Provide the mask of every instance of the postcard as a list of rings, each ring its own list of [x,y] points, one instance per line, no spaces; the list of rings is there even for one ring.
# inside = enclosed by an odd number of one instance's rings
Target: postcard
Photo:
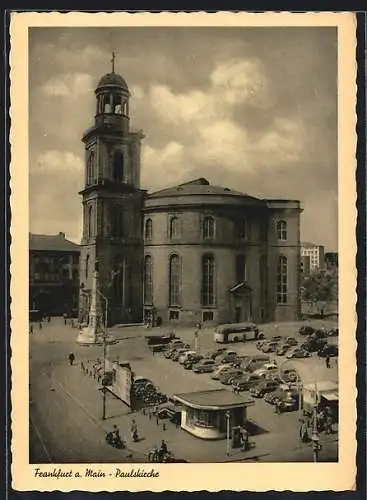
[[[11,377],[12,487],[19,491],[285,491],[354,490],[356,462],[356,180],[356,21],[354,13],[155,13],[13,12],[10,25],[11,261]]]

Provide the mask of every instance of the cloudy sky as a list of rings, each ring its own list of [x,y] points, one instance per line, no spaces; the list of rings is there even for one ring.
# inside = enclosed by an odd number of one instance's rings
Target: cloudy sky
[[[132,128],[142,128],[145,134],[142,161],[142,188],[153,190],[203,176],[213,183],[261,197],[282,197],[301,200],[304,210],[302,217],[302,239],[325,245],[327,250],[337,250],[337,45],[336,28],[38,28],[32,28],[29,35],[30,169],[30,231],[37,233],[53,234],[63,230],[71,240],[79,241],[81,236],[81,200],[78,193],[83,181],[83,145],[80,140],[84,130],[92,124],[95,107],[94,89],[100,77],[110,71],[111,51],[116,51],[116,69],[127,81],[132,93],[131,108]]]

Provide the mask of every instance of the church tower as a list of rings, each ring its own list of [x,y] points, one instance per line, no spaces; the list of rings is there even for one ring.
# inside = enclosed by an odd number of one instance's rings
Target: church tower
[[[82,292],[80,307],[83,320],[87,319],[94,270],[98,267],[101,310],[105,310],[105,296],[108,301],[108,324],[141,322],[143,317],[142,292],[143,247],[142,214],[145,192],[140,189],[140,153],[143,136],[142,131],[130,131],[129,106],[129,91],[126,81],[116,73],[114,67],[115,57],[113,53],[112,60],[112,71],[101,78],[95,91],[96,99],[96,112],[93,126],[84,133],[82,140],[85,147],[85,176],[83,188],[81,192],[83,208],[83,232],[81,244],[80,273],[80,284]]]

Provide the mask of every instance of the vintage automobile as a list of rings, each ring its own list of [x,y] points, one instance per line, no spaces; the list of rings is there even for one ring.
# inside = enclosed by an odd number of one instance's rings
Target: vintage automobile
[[[203,359],[203,356],[199,354],[196,354],[196,355],[189,358],[183,363],[184,368],[187,370],[191,370],[195,364],[196,364]]]
[[[198,364],[193,365],[192,370],[196,373],[209,373],[213,371],[215,367],[215,363],[214,360],[210,360],[205,358],[201,360],[197,363]]]
[[[186,347],[185,348],[181,348],[176,351],[175,352],[171,357],[170,359],[173,361],[178,362],[181,355],[190,350],[190,348]]]
[[[289,345],[294,346],[298,345],[298,341],[293,337],[286,337],[285,342]]]
[[[324,346],[322,349],[320,349],[317,354],[320,357],[325,357],[329,356],[330,357],[334,357],[338,356],[338,346],[333,344],[332,344]]]
[[[284,409],[290,411],[294,410],[298,408],[299,394],[297,390],[289,386],[285,385],[280,385],[279,388],[272,392],[265,394],[264,399],[267,403],[274,405],[279,403],[280,401],[284,402]]]
[[[246,391],[250,390],[253,386],[257,385],[262,379],[254,374],[250,374],[246,375],[246,374],[239,378],[237,378],[232,382],[232,386],[235,390],[242,391]]]
[[[227,385],[231,385],[232,380],[243,375],[244,371],[237,369],[231,369],[219,375],[219,380],[222,384]]]
[[[214,350],[210,351],[205,354],[205,357],[209,359],[213,359],[213,360],[220,355],[226,352],[227,350],[227,348],[223,347],[222,348],[218,348]]]
[[[288,350],[292,347],[290,344],[286,343],[282,343],[277,346],[276,353],[277,355],[281,356],[285,355]]]
[[[278,365],[276,363],[270,362],[271,363],[266,363],[260,368],[254,371],[254,375],[261,377],[265,377],[268,373],[277,373],[279,369]]]
[[[294,347],[287,352],[286,357],[287,359],[298,358],[306,358],[311,356],[310,352],[309,352],[306,350],[298,347]]]
[[[215,358],[215,364],[218,365],[229,363],[233,363],[238,361],[239,357],[238,358],[238,353],[234,351],[226,351]]]
[[[232,363],[228,363],[219,366],[212,372],[211,377],[214,380],[219,380],[220,375],[229,371],[234,368]]]
[[[323,347],[327,345],[327,340],[322,338],[316,338],[311,336],[303,343],[299,346],[300,348],[309,352],[316,352],[323,348]]]
[[[313,334],[315,330],[312,326],[308,325],[302,325],[299,330],[299,334],[303,336],[308,336]]]
[[[270,362],[270,358],[268,355],[262,354],[264,355],[258,355],[252,356],[241,364],[241,369],[242,367],[245,371],[252,372],[259,368],[263,365],[268,362]]]
[[[261,398],[267,393],[275,391],[278,387],[279,387],[280,383],[274,380],[268,380],[266,381],[260,382],[259,384],[255,386],[250,389],[250,394],[255,397],[257,398]]]
[[[278,342],[274,341],[270,341],[270,342],[263,343],[265,344],[261,347],[261,351],[265,353],[277,352],[276,351],[278,345]]]
[[[330,328],[327,333],[329,337],[330,336],[338,336],[339,332],[338,328],[336,327],[332,328]]]
[[[180,356],[178,360],[179,364],[183,365],[186,360],[190,358],[190,356],[193,356],[197,354],[196,351],[192,350],[189,350],[180,355]]]

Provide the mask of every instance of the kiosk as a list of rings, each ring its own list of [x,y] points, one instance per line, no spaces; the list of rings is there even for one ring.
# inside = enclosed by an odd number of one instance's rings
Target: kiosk
[[[181,428],[193,435],[202,439],[221,439],[228,438],[228,419],[229,421],[229,431],[231,435],[233,428],[244,427],[247,421],[247,407],[254,405],[254,400],[246,399],[239,395],[234,394],[227,390],[223,389],[217,390],[211,390],[194,392],[174,395],[173,399],[181,405]]]

